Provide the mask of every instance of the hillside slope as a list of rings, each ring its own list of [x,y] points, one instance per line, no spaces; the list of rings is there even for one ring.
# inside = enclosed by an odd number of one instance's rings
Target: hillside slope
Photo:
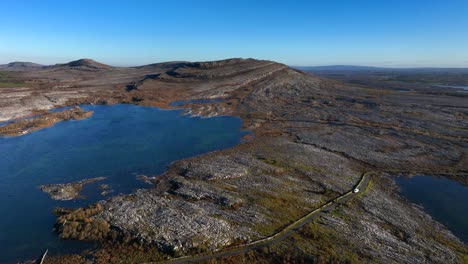
[[[359,87],[314,76],[274,62],[249,59],[232,59],[214,62],[177,62],[133,68],[98,68],[88,72],[63,69],[39,71],[23,76],[37,82],[37,87],[30,90],[1,89],[0,96],[1,113],[8,109],[17,115],[18,105],[4,103],[14,101],[15,96],[30,102],[24,112],[62,105],[131,103],[169,108],[172,101],[215,98],[219,100],[202,104],[188,103],[191,115],[236,115],[242,118],[245,128],[253,132],[246,142],[231,149],[219,151],[173,163],[164,174],[157,177],[152,188],[140,190],[131,195],[118,195],[88,208],[60,211],[56,228],[61,238],[103,241],[103,246],[92,254],[96,262],[128,261],[133,262],[157,261],[164,257],[214,250],[267,237],[321,205],[351,190],[366,171],[406,170],[409,174],[421,172],[442,175],[465,171],[468,166],[468,114],[466,97],[420,93],[407,93]],[[423,211],[400,197],[392,175],[377,172],[369,189],[356,200],[306,226],[293,237],[271,248],[222,260],[228,263],[251,262],[288,262],[420,263],[461,262],[468,252],[467,246]],[[58,83],[55,78],[61,74],[63,78]]]

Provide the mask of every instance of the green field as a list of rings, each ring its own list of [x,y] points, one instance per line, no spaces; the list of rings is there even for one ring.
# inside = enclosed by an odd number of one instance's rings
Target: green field
[[[28,85],[26,83],[22,81],[17,79],[11,75],[12,74],[8,72],[4,72],[0,71],[0,88],[12,87],[16,87]]]

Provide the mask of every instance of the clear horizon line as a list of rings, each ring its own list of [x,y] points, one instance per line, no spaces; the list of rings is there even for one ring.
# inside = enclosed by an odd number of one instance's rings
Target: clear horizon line
[[[363,67],[374,68],[395,69],[468,69],[468,65],[464,66],[380,66],[361,64],[319,64],[315,65],[307,65],[303,66],[299,65],[287,65],[290,67],[296,68],[317,67]]]
[[[292,68],[320,67],[366,67],[373,68],[396,69],[468,69],[468,64],[463,66],[434,65],[426,66],[419,65],[417,66],[411,65],[407,66],[403,65],[399,66],[380,66],[369,64],[331,64],[316,64],[298,65],[283,63],[284,64]],[[33,63],[38,64],[44,66],[53,66],[59,64],[66,64],[73,61],[84,59],[88,59],[114,67],[128,67],[128,68],[145,66],[153,64],[165,63],[172,62],[184,62],[182,61],[191,62],[199,62],[197,61],[182,60],[166,61],[162,61],[154,62],[143,64],[133,65],[105,63],[89,58],[79,58],[81,59],[72,60],[65,62],[59,62],[51,64],[46,64],[38,63],[33,61],[21,60],[15,60],[7,62],[0,62],[0,65],[6,65],[10,63],[18,62]],[[231,57],[233,58],[219,59],[220,60],[225,60],[229,59],[240,58],[241,57]],[[209,61],[219,61],[218,60],[206,60]],[[282,63],[280,62],[272,60],[273,62]],[[246,57],[242,59],[247,59]],[[261,60],[260,58],[256,60]]]

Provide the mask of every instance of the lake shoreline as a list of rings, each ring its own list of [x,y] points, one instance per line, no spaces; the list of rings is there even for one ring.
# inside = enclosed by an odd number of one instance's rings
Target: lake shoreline
[[[200,118],[183,115],[183,109],[168,110],[124,104],[98,106],[81,105],[80,108],[62,109],[40,117],[61,116],[65,113],[93,113],[93,115],[78,122],[55,122],[53,126],[46,129],[37,129],[30,133],[14,137],[0,137],[0,155],[10,157],[0,161],[2,175],[12,175],[0,177],[0,192],[3,196],[0,203],[0,211],[12,217],[4,217],[0,226],[3,241],[11,241],[5,246],[12,255],[23,246],[25,240],[31,241],[28,252],[18,254],[25,257],[33,252],[40,253],[46,246],[49,250],[49,257],[61,253],[75,253],[82,246],[70,244],[87,244],[82,242],[60,239],[57,232],[51,233],[50,229],[57,220],[51,213],[57,208],[67,208],[71,209],[92,204],[100,200],[124,194],[128,194],[138,189],[151,189],[152,185],[141,180],[141,175],[158,175],[163,172],[169,164],[177,160],[233,146],[240,143],[247,132],[243,130],[240,118],[230,116],[207,118]],[[25,218],[15,219],[15,215],[21,215],[20,208],[32,214]],[[15,194],[14,189],[26,190],[27,195],[19,196]],[[25,231],[34,234],[34,238],[26,237]],[[0,256],[1,264],[9,255]],[[185,133],[183,129],[189,129],[190,133]],[[2,230],[13,224],[8,230]]]
[[[441,223],[445,226],[465,243],[468,243],[468,226],[465,221],[468,217],[468,209],[463,201],[468,200],[468,186],[460,184],[459,182],[443,177],[436,177],[429,175],[423,175],[419,174],[412,176],[400,176],[395,179],[399,187],[401,195],[410,202],[422,206],[424,211],[431,215],[437,221]]]
[[[459,171],[466,168],[465,154],[467,139],[462,128],[466,125],[466,97],[460,94],[428,90],[407,93],[341,82],[310,75],[278,63],[248,59],[233,59],[212,63],[172,63],[136,68],[113,68],[88,72],[70,69],[87,77],[82,79],[69,71],[47,70],[24,73],[29,79],[39,75],[46,82],[49,75],[61,79],[60,88],[51,84],[45,92],[53,101],[44,102],[42,97],[8,89],[4,93],[36,102],[50,110],[50,105],[113,104],[121,103],[167,107],[173,101],[208,98],[224,98],[221,102],[191,105],[191,113],[204,116],[238,116],[242,121],[242,128],[251,130],[253,139],[240,145],[190,158],[179,158],[165,170],[150,175],[158,175],[154,188],[139,190],[101,201],[102,209],[86,215],[86,220],[97,224],[106,222],[115,230],[122,230],[126,243],[114,243],[111,231],[100,247],[91,252],[69,256],[68,260],[90,258],[107,264],[110,260],[145,263],[197,252],[211,252],[271,235],[278,228],[298,219],[311,210],[351,189],[364,171],[412,168],[416,171]],[[378,177],[359,198],[304,227],[292,239],[288,239],[269,249],[269,254],[259,251],[232,257],[239,262],[246,262],[251,257],[268,263],[286,252],[293,253],[292,260],[325,258],[339,261],[416,263],[425,261],[450,263],[461,259],[468,249],[428,215],[398,196],[387,187],[392,183]],[[80,239],[79,234],[71,226],[65,228],[65,235]],[[76,213],[69,212],[69,220],[75,225],[83,227]],[[29,112],[28,108],[17,108],[6,111],[14,115]],[[133,241],[154,241],[149,248]],[[189,128],[170,133],[191,132]],[[333,256],[323,249],[341,253]],[[181,146],[172,149],[185,149]]]
[[[0,126],[0,136],[21,136],[42,129],[50,127],[54,125],[59,122],[67,121],[72,120],[82,120],[88,118],[93,115],[93,111],[85,111],[78,106],[68,109],[59,112],[47,113],[29,118],[24,120],[12,121],[3,126]]]

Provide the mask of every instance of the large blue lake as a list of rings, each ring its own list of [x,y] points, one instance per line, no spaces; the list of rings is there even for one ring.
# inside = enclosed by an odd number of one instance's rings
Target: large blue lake
[[[19,260],[37,257],[47,249],[52,254],[69,252],[92,245],[84,242],[60,240],[52,230],[55,219],[52,210],[56,207],[80,207],[110,196],[101,196],[96,187],[100,184],[108,184],[115,192],[109,195],[121,193],[129,193],[138,188],[150,187],[145,183],[135,178],[139,175],[153,176],[163,173],[167,166],[173,161],[212,151],[230,147],[238,144],[247,132],[241,130],[242,125],[240,118],[227,116],[207,118],[192,117],[180,115],[183,110],[162,110],[157,108],[128,105],[115,105],[113,106],[81,106],[87,110],[94,110],[94,115],[87,120],[61,122],[51,127],[18,137],[0,137],[0,263],[14,263]],[[87,198],[74,201],[55,201],[39,189],[39,185],[71,182],[105,175],[106,180],[91,184],[84,189]]]
[[[427,213],[428,213],[436,220],[443,224],[464,242],[468,244],[468,187],[461,184],[456,181],[445,178],[434,177],[430,176],[416,176],[412,177],[398,177],[396,180],[404,197],[414,203],[421,205]]]

